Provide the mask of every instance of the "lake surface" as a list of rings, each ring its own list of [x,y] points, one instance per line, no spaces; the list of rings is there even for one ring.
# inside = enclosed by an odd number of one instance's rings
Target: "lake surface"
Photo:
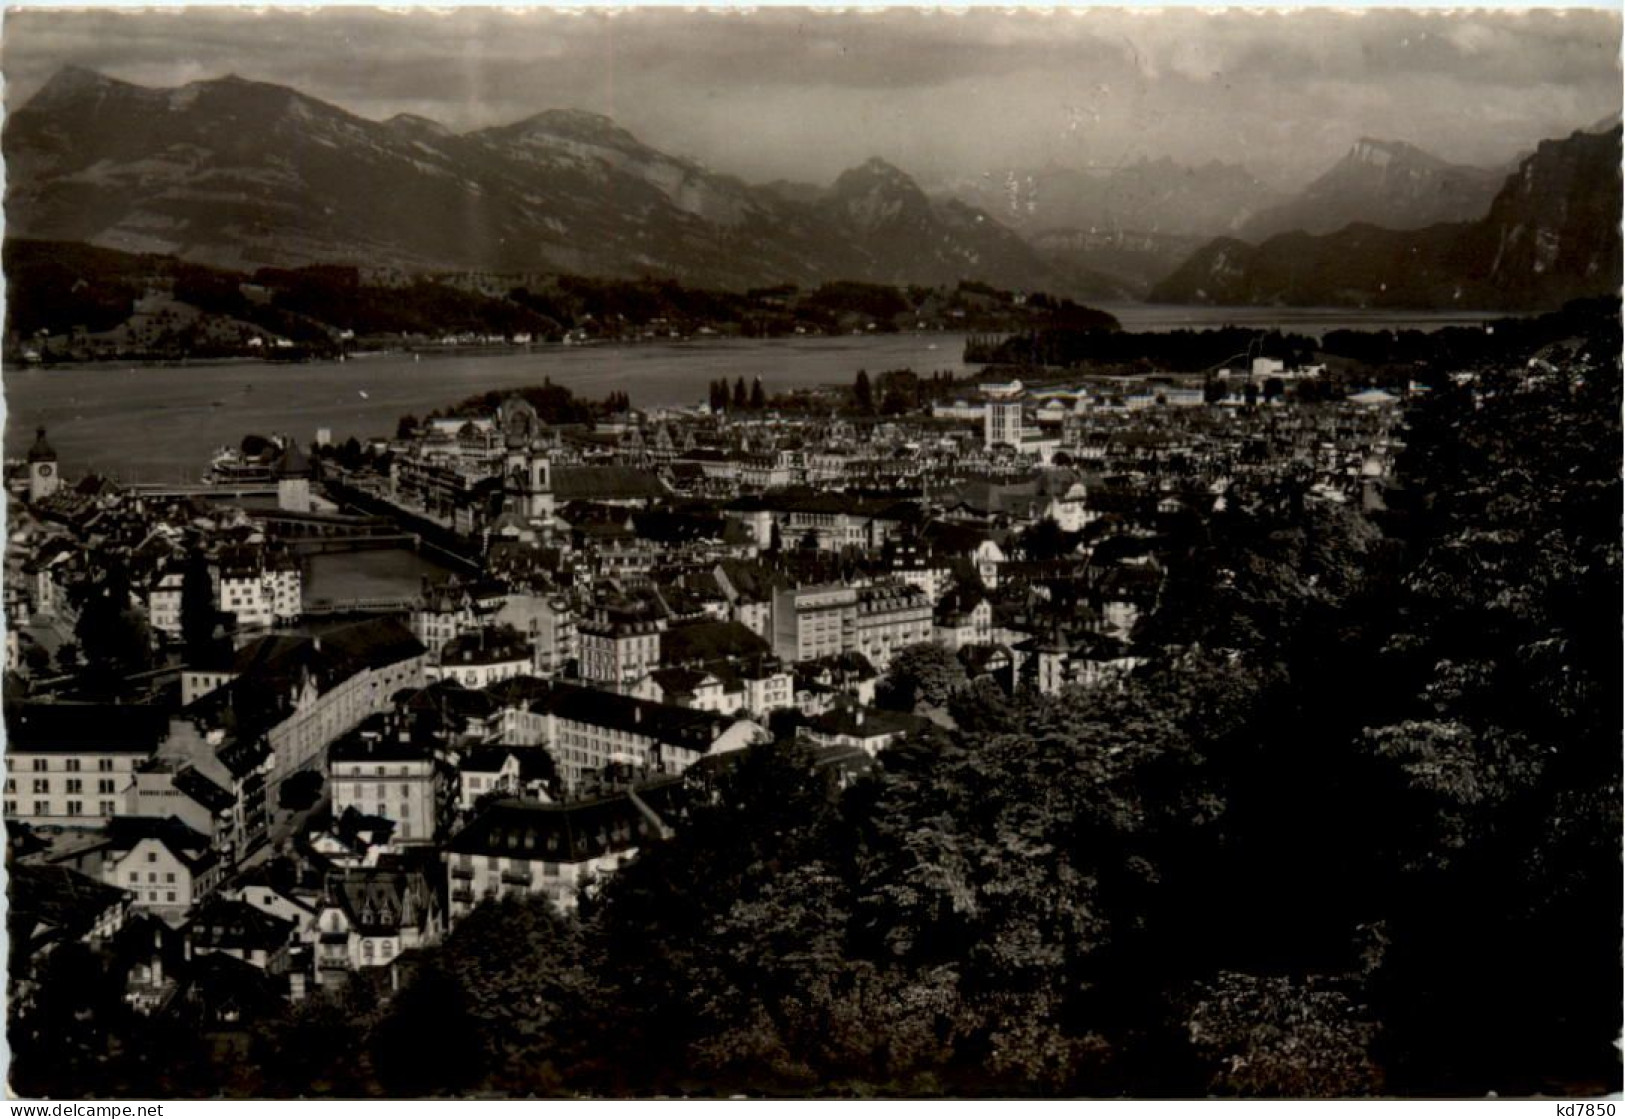
[[[5,370],[5,457],[21,457],[38,427],[44,425],[70,479],[97,470],[127,482],[196,482],[218,446],[238,444],[244,435],[286,433],[308,442],[319,428],[330,429],[335,439],[393,434],[398,418],[449,406],[479,391],[535,385],[547,378],[589,399],[624,390],[637,408],[703,402],[710,380],[761,377],[769,393],[824,384],[850,384],[860,367],[874,374],[894,367],[962,376],[974,368],[962,362],[964,335],[944,333],[757,340],[736,339],[579,347],[553,346],[528,352],[434,356],[372,355],[341,363],[273,364],[254,362],[129,367],[106,364]],[[1131,304],[1104,304],[1129,330],[1157,331],[1239,325],[1315,334],[1346,327],[1429,329],[1482,322],[1486,315],[1317,309],[1187,307]]]
[[[279,365],[256,362],[129,367],[106,364],[50,369],[6,369],[5,457],[21,457],[32,440],[35,427],[45,426],[68,478],[99,470],[127,482],[195,482],[201,478],[216,447],[238,444],[246,433],[287,433],[308,442],[319,428],[330,428],[335,439],[392,434],[402,414],[421,415],[486,390],[537,385],[547,378],[585,398],[601,399],[614,390],[627,392],[636,408],[704,402],[710,380],[761,377],[769,393],[829,383],[850,383],[860,367],[874,373],[893,368],[964,373],[962,334],[910,334],[837,338],[707,341],[549,348],[508,354],[424,356],[385,354],[337,362]]]

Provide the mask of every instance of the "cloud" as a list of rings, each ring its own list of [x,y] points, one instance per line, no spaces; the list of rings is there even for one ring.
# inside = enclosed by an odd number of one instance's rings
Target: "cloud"
[[[855,160],[880,152],[915,173],[953,178],[1012,163],[1101,162],[1167,154],[1187,161],[1240,160],[1283,177],[1311,178],[1362,133],[1410,140],[1449,158],[1495,161],[1620,108],[1618,11],[1073,10],[1056,12],[973,10],[531,10],[232,9],[33,9],[8,11],[0,60],[13,107],[65,62],[87,65],[141,84],[168,86],[226,73],[291,85],[374,119],[407,110],[464,129],[500,123],[555,106],[604,111],[655,145],[752,178],[781,177],[826,181]]]

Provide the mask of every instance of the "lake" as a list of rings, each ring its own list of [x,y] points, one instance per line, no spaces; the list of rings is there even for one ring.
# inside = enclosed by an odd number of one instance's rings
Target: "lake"
[[[109,364],[5,370],[5,457],[20,457],[43,424],[69,478],[96,470],[129,482],[194,482],[202,476],[216,447],[237,444],[246,433],[287,433],[308,442],[319,428],[330,428],[335,439],[393,434],[399,416],[447,407],[476,392],[538,384],[546,378],[590,399],[624,390],[637,408],[703,402],[710,380],[761,377],[769,393],[823,384],[849,384],[860,367],[873,373],[896,368],[964,375],[973,368],[962,363],[963,334],[940,333],[756,340],[733,339],[578,347],[553,346],[528,352],[436,355],[382,354],[336,363],[273,364],[252,362],[125,367]],[[1152,331],[1242,325],[1317,334],[1344,327],[1429,329],[1482,322],[1486,315],[1337,309],[1188,307],[1139,304],[1105,304],[1126,329]]]
[[[962,334],[909,334],[853,337],[706,341],[575,347],[553,346],[528,352],[443,356],[384,354],[336,362],[279,365],[253,362],[124,367],[109,364],[5,370],[5,457],[22,456],[39,426],[45,426],[68,478],[99,470],[127,482],[196,482],[204,473],[216,447],[237,444],[246,433],[287,433],[308,442],[319,428],[330,428],[335,439],[393,434],[399,417],[444,408],[480,391],[536,385],[548,378],[583,397],[600,399],[613,391],[626,391],[636,408],[704,402],[710,380],[761,377],[769,393],[829,383],[850,383],[860,367],[873,374],[887,369],[948,370],[958,377],[973,368],[962,363]]]

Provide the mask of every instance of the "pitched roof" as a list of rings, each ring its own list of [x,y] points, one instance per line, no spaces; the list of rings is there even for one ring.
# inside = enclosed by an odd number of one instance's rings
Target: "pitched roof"
[[[391,726],[381,715],[374,715],[330,745],[328,757],[330,762],[386,761],[397,762],[413,762],[432,761],[435,753],[433,744],[416,736],[408,728]]]
[[[6,749],[9,754],[44,753],[152,753],[169,734],[169,717],[165,710],[149,705],[80,704],[76,703],[19,703],[5,708]]]
[[[496,773],[502,769],[510,757],[520,760],[522,771],[527,757],[549,758],[545,749],[533,747],[479,746],[469,750],[458,765],[459,773]]]
[[[666,695],[681,694],[692,695],[711,677],[708,673],[680,667],[659,668],[648,675],[655,681]]]
[[[771,648],[767,642],[743,623],[731,621],[706,621],[675,626],[660,633],[660,655],[663,662],[672,665],[731,658],[744,658],[770,654]]]
[[[212,864],[215,857],[208,838],[174,816],[164,818],[152,817],[114,816],[109,820],[106,835],[106,847],[113,852],[128,852],[145,840],[157,840],[192,869],[202,869]]]
[[[17,863],[7,869],[7,921],[13,953],[34,947],[44,940],[76,940],[87,934],[106,911],[130,897],[128,892],[64,867]]]
[[[176,789],[213,813],[227,811],[235,805],[236,801],[232,793],[225,789],[191,766],[185,766],[175,773],[172,783]]]
[[[531,706],[538,713],[551,712],[555,717],[588,725],[652,738],[663,744],[702,753],[708,752],[715,741],[738,721],[713,713],[656,703],[596,689],[558,683],[549,696]]]
[[[816,734],[864,739],[881,737],[921,730],[931,724],[929,720],[919,716],[877,708],[860,707],[847,704],[842,704],[814,718],[808,728]]]
[[[556,501],[561,503],[577,500],[637,500],[658,498],[665,495],[666,489],[655,475],[629,467],[613,466],[561,466],[553,469],[551,478],[552,490]]]
[[[230,900],[217,896],[204,902],[184,928],[193,948],[207,948],[215,950],[274,951],[288,945],[296,926],[294,922],[276,916],[244,902]]]
[[[27,461],[31,463],[38,462],[54,462],[58,459],[56,453],[46,440],[46,430],[43,426],[36,429],[36,439],[27,453]]]
[[[577,863],[608,854],[627,851],[660,837],[659,820],[650,820],[630,795],[624,794],[567,804],[548,804],[518,799],[506,799],[495,802],[448,842],[448,850],[455,854],[473,854],[558,863]],[[647,805],[659,805],[662,792],[681,783],[674,780],[640,790],[637,797]]]
[[[278,477],[309,477],[312,472],[311,462],[295,440],[290,439],[275,467]]]
[[[737,595],[757,601],[768,601],[775,589],[788,589],[793,582],[782,573],[760,564],[733,558],[725,558],[718,562],[717,569]]]
[[[240,742],[258,738],[290,715],[293,690],[308,673],[324,692],[365,669],[385,667],[424,654],[424,647],[399,619],[385,616],[337,627],[312,637],[267,636],[252,644],[236,660],[237,678],[197,700],[186,712],[214,725],[231,728]]]
[[[364,936],[392,935],[406,928],[421,928],[431,919],[433,906],[432,892],[422,871],[393,867],[352,868],[329,880],[328,899],[345,913],[355,931]]]

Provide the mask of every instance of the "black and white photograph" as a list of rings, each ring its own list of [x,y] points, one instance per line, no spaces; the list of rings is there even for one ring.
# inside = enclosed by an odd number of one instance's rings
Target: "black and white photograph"
[[[372,7],[13,6],[3,12],[4,753],[6,1095],[21,1101],[962,1100],[1524,1100],[1611,1116],[1622,1091],[1622,677],[1621,4],[1582,8]]]

